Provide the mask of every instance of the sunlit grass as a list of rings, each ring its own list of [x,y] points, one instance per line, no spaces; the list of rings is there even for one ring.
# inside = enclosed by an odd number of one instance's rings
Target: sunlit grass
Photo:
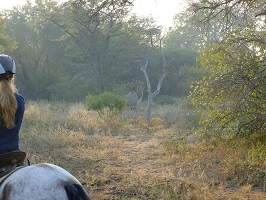
[[[252,140],[238,139],[231,141],[217,141],[207,142],[199,140],[191,127],[198,117],[185,103],[174,105],[154,107],[153,117],[149,126],[145,119],[145,108],[143,107],[133,113],[129,110],[114,118],[99,117],[96,112],[87,111],[82,104],[72,104],[41,102],[28,102],[21,133],[21,149],[27,152],[31,163],[49,162],[62,166],[77,177],[90,193],[92,199],[102,200],[107,199],[123,199],[127,200],[144,199],[160,199],[164,200],[189,199],[201,200],[222,199],[262,199],[266,198],[264,193],[265,189],[266,145],[262,143],[255,143],[256,137]]]

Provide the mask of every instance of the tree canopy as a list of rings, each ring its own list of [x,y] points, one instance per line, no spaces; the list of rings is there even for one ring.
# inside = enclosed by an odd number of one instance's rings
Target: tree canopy
[[[16,43],[13,38],[8,35],[7,32],[7,24],[3,16],[0,15],[0,52],[3,52],[12,50],[16,47]]]
[[[226,0],[222,1],[199,1],[190,5],[195,10],[195,16],[199,12],[207,11],[205,15],[198,19],[198,23],[205,25],[216,18],[226,19],[226,24],[238,23],[238,28],[230,29],[224,33],[224,37],[220,41],[215,43],[204,51],[199,58],[200,63],[209,74],[196,83],[193,88],[192,99],[195,105],[202,108],[204,113],[202,121],[205,126],[210,132],[215,133],[220,136],[251,135],[257,133],[265,133],[266,125],[265,99],[266,61],[266,56],[265,52],[266,44],[265,15],[266,8],[265,1],[260,0],[254,1],[243,1]],[[235,12],[240,14],[240,18],[236,17]]]
[[[35,3],[31,1],[22,6],[17,7],[2,12],[0,35],[0,44],[4,47],[1,51],[12,56],[16,62],[17,67],[16,82],[20,92],[28,99],[41,99],[59,101],[83,101],[88,94],[97,95],[105,91],[115,91],[122,95],[136,89],[133,83],[137,81],[145,82],[145,76],[133,60],[149,61],[149,68],[147,72],[151,81],[151,87],[156,88],[160,75],[162,65],[159,50],[159,40],[162,36],[162,27],[157,25],[154,19],[133,15],[130,11],[133,1],[98,0],[94,1],[82,0],[71,0],[62,2],[55,0],[36,0]],[[191,79],[183,79],[182,88],[178,88],[180,80],[179,70],[195,63],[195,53],[193,49],[187,51],[180,56],[178,52],[183,52],[179,47],[167,42],[163,45],[166,58],[172,60],[166,74],[176,73],[170,80],[166,79],[161,88],[161,93],[165,95],[186,95]],[[183,70],[181,74],[185,74],[187,70]]]

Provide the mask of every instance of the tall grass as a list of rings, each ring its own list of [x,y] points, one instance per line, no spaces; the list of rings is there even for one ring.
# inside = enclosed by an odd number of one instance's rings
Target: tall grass
[[[186,199],[205,200],[216,199],[249,199],[253,199],[265,199],[265,156],[265,143],[253,143],[249,140],[239,139],[232,141],[217,141],[207,142],[199,140],[195,134],[198,127],[199,116],[185,99],[173,104],[163,105],[153,105],[151,125],[147,124],[145,118],[145,103],[141,104],[136,111],[127,109],[120,115],[114,118],[99,117],[96,112],[87,111],[82,104],[75,104],[40,102],[28,102],[20,135],[21,139],[21,149],[27,152],[29,160],[33,163],[48,162],[62,166],[78,178],[91,194],[92,199],[102,200],[107,199],[158,199],[167,200]]]

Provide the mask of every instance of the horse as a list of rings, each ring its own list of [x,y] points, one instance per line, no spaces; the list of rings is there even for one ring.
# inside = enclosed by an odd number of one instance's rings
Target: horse
[[[80,182],[72,175],[64,169],[56,165],[48,163],[41,163],[37,164],[29,165],[19,167],[15,169],[12,173],[6,175],[2,178],[0,186],[0,200],[19,200],[23,199],[32,200],[90,200],[89,196],[87,192]]]

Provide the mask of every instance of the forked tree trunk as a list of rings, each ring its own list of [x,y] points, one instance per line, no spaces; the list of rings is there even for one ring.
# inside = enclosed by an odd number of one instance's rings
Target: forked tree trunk
[[[167,62],[161,48],[161,43],[160,44],[160,51],[163,61],[162,69],[162,73],[160,77],[159,81],[156,89],[152,94],[150,81],[146,70],[147,69],[148,61],[143,65],[140,60],[134,61],[135,62],[140,62],[140,66],[142,71],[144,74],[147,86],[148,97],[146,111],[146,119],[149,125],[151,121],[151,108],[153,100],[153,98],[157,96],[159,94],[160,90],[163,80],[166,75],[166,66]],[[159,41],[161,42],[161,40]]]
[[[163,80],[166,75],[166,60],[164,56],[163,55],[163,60],[162,73],[160,77],[159,82],[158,82],[156,90],[152,93],[151,88],[150,82],[146,69],[147,69],[148,61],[146,61],[145,65],[141,65],[141,69],[144,74],[147,85],[148,98],[147,102],[146,113],[146,119],[148,123],[149,124],[150,124],[151,118],[151,108],[153,100],[153,98],[157,96],[159,94],[160,90]]]

